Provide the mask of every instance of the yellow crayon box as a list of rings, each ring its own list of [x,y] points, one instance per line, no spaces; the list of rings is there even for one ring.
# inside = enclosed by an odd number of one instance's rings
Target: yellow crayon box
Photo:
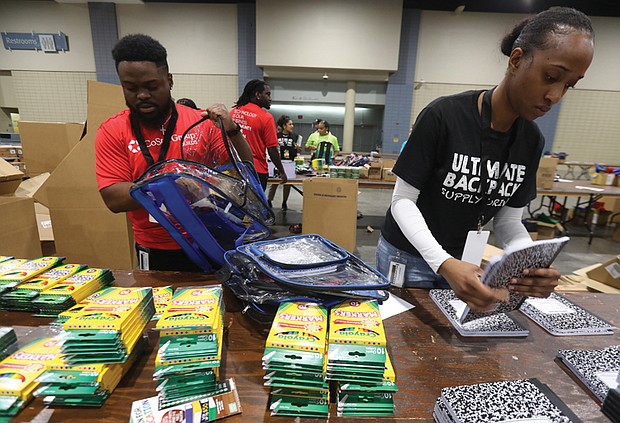
[[[331,310],[330,317],[329,344],[349,344],[379,346],[386,346],[386,338],[377,300],[360,301],[356,300],[348,300],[336,306]]]
[[[156,326],[155,330],[164,330],[184,328],[206,328],[214,331],[218,329],[222,322],[222,289],[221,284],[207,287],[192,287],[180,288],[175,291],[168,306],[161,316]]]
[[[321,305],[314,303],[288,302],[281,304],[275,317],[268,336],[266,344],[266,348],[274,348],[318,352],[324,354],[326,347],[327,326],[328,322],[326,309]]]

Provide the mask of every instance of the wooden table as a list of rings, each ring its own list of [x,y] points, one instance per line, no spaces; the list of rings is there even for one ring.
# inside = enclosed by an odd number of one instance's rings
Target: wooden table
[[[599,410],[599,404],[554,360],[557,350],[563,348],[588,349],[620,344],[619,333],[609,336],[553,337],[517,311],[515,317],[532,331],[527,338],[461,338],[429,298],[426,290],[410,289],[396,289],[395,293],[415,305],[414,309],[384,321],[389,350],[397,377],[398,391],[395,395],[395,418],[337,418],[332,404],[330,421],[431,422],[433,407],[442,387],[523,378],[537,377],[553,389],[582,420],[589,422],[608,422]],[[267,410],[268,389],[262,385],[264,372],[261,368],[261,359],[268,327],[258,325],[242,313],[236,299],[226,294],[225,332],[221,372],[222,377],[235,377],[243,409],[243,414],[227,418],[225,422],[292,422],[294,418],[273,418]],[[158,336],[150,329],[149,334],[151,346],[122,381],[101,409],[46,408],[38,397],[15,418],[14,422],[30,422],[38,416],[36,421],[69,423],[96,422],[127,422],[132,401],[156,395],[152,377]],[[114,271],[117,286],[161,286],[173,283],[174,287],[211,284],[216,283],[211,276],[198,274],[146,271]],[[592,293],[565,294],[568,298],[616,325],[620,324],[620,295]],[[28,313],[14,312],[0,312],[1,325],[15,325],[20,328],[47,324],[51,319],[35,318]]]

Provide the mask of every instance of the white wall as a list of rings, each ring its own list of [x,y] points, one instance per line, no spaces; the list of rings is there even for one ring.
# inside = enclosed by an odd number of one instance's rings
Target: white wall
[[[88,8],[88,4],[59,4],[52,1],[27,1],[1,0],[0,5],[0,31],[5,32],[28,32],[51,33],[62,32],[67,35],[70,50],[66,52],[50,53],[28,50],[17,50],[9,51],[0,46],[0,69],[7,70],[36,70],[94,72],[95,66]]]
[[[257,66],[281,66],[332,69],[368,69],[393,71],[397,69],[402,15],[402,0],[342,0],[336,1],[324,0],[302,1],[270,0],[256,0],[256,50]]]
[[[163,4],[128,5],[116,5],[119,36],[136,33],[145,33],[160,41],[167,49],[170,69],[173,74],[180,73],[234,75],[238,74],[237,65],[237,5],[207,4],[177,4],[165,3]]]
[[[508,58],[500,53],[501,40],[507,31],[525,16],[516,14],[482,13],[466,12],[457,15],[451,12],[423,11],[421,17],[415,81],[463,84],[482,84],[495,85],[503,78]],[[620,91],[620,79],[609,75],[620,76],[620,18],[611,18],[591,17],[595,32],[595,56],[585,78],[578,83],[577,88]]]

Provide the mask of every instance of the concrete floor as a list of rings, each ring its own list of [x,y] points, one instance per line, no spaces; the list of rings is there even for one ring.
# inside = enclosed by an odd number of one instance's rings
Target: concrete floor
[[[620,254],[620,243],[611,239],[614,228],[613,226],[595,226],[595,236],[589,245],[589,235],[585,227],[568,224],[566,228],[571,239],[554,264],[562,274],[569,274],[577,269],[606,261]],[[357,242],[354,254],[370,265],[374,267],[375,263],[375,251],[384,217],[391,199],[392,190],[387,189],[360,189],[358,199],[358,210],[364,216],[357,221]],[[288,210],[282,211],[281,207],[282,199],[282,189],[279,188],[273,201],[274,211],[276,215],[276,223],[272,228],[273,236],[277,238],[291,235],[288,226],[302,223],[302,206],[303,197],[293,189],[287,202]],[[374,229],[372,233],[367,230],[368,225]],[[493,243],[492,236],[489,243]]]

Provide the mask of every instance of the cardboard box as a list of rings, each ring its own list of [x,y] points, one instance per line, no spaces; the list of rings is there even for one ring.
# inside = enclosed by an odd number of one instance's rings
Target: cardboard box
[[[620,255],[586,272],[587,277],[601,283],[620,289]]]
[[[374,179],[378,180],[382,179],[382,164],[380,160],[378,159],[374,159],[376,160],[371,160],[368,164],[368,179]]]
[[[388,168],[393,168],[396,163],[396,161],[395,159],[391,159],[381,158],[380,161],[383,169]]]
[[[304,234],[316,233],[326,238],[347,250],[352,252],[356,246],[357,212],[358,181],[353,179],[335,178],[311,178],[304,181],[303,186],[302,230]]]
[[[13,194],[19,186],[22,181],[24,174],[13,166],[12,164],[1,158],[0,159],[0,195]]]
[[[370,165],[367,164],[360,167],[360,178],[368,179],[369,173]]]
[[[77,144],[81,138],[84,128],[83,123],[60,123],[38,122],[20,121],[21,140],[24,157],[24,161],[31,176],[35,176],[47,172],[52,172],[61,161]]]
[[[540,160],[536,178],[537,184],[537,188],[542,189],[552,189],[553,187],[554,180],[557,170],[558,159],[553,157],[544,157]]]
[[[395,175],[392,171],[392,168],[383,168],[382,173],[382,179],[386,181],[396,181],[396,173]]]
[[[37,229],[37,223],[35,218],[34,201],[32,198],[27,198],[11,196],[0,196],[0,232],[0,255],[8,255],[22,258],[33,259],[41,256],[42,252]]]
[[[49,209],[41,204],[35,202],[34,205],[37,224],[37,228],[39,236],[39,241],[54,241],[54,238],[52,224]]]
[[[88,130],[86,135],[58,165],[34,196],[36,200],[49,208],[53,228],[57,255],[67,256],[67,262],[84,263],[92,267],[102,267],[116,269],[133,269],[135,255],[133,233],[125,213],[115,214],[108,210],[99,194],[95,174],[95,154],[94,143],[96,131],[103,121],[126,107],[121,86],[88,80]]]

